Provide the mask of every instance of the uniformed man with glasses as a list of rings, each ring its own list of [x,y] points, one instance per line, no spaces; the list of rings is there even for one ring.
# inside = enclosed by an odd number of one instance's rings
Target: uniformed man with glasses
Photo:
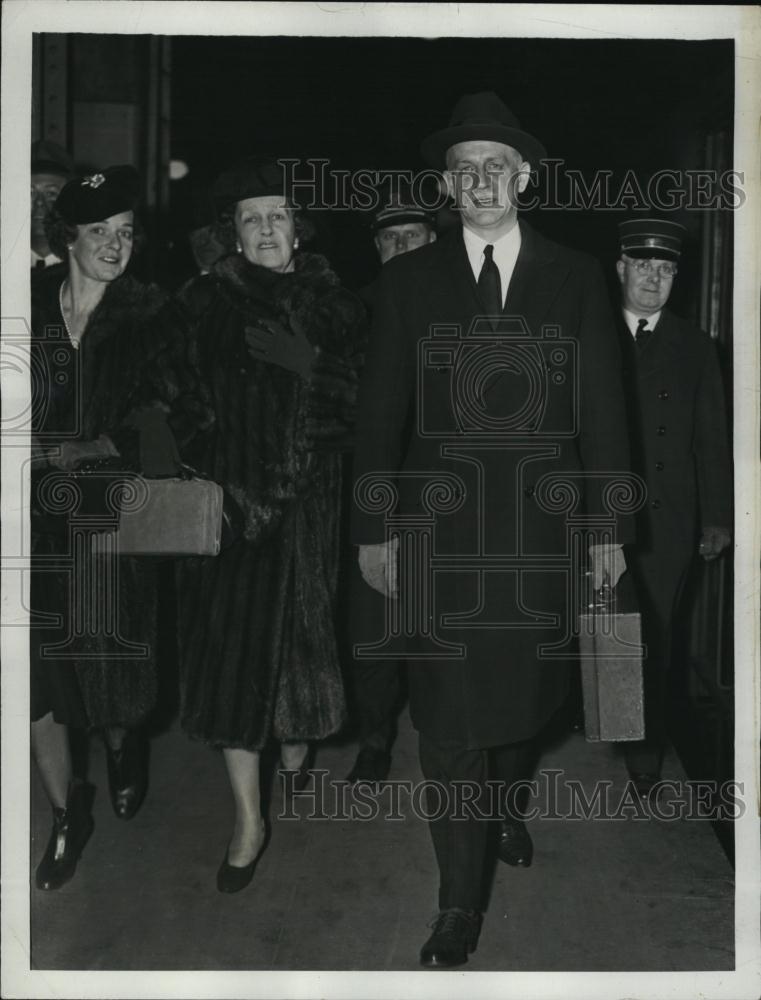
[[[657,794],[666,739],[667,678],[672,649],[673,624],[688,572],[696,552],[706,560],[716,559],[730,543],[732,519],[732,476],[723,385],[715,348],[710,336],[666,308],[677,272],[686,230],[673,221],[645,218],[619,224],[620,258],[616,265],[622,296],[620,327],[631,438],[632,467],[647,484],[647,503],[639,515],[636,542],[625,557],[637,584],[647,656],[645,667],[645,740],[625,744],[626,764],[638,794],[644,798]]]

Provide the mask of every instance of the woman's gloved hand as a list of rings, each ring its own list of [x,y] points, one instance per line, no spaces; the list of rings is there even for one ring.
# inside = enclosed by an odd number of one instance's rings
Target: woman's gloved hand
[[[246,326],[245,337],[249,352],[255,359],[277,365],[308,379],[310,374],[315,355],[315,351],[302,330],[294,325],[292,330],[275,320],[261,319],[256,326]]]
[[[119,453],[110,438],[102,433],[98,439],[87,441],[68,441],[59,446],[58,454],[54,454],[49,457],[50,464],[62,470],[69,471],[75,469],[84,462],[111,457],[118,457]]]

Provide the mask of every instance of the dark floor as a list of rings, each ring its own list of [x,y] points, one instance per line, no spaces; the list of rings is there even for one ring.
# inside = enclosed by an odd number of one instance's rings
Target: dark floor
[[[273,835],[250,886],[235,897],[218,894],[214,878],[230,832],[232,808],[221,754],[186,740],[175,728],[153,740],[150,793],[139,815],[126,824],[113,817],[107,795],[104,752],[99,740],[91,740],[90,778],[99,787],[95,803],[96,828],[73,881],[56,893],[32,892],[33,968],[97,970],[230,970],[259,969],[414,970],[435,904],[436,870],[425,822],[410,814],[410,797],[402,784],[395,810],[388,790],[377,797],[378,817],[364,820],[341,818],[353,801],[366,815],[372,808],[348,797],[344,806],[329,784],[318,808],[308,798],[295,805],[296,819],[278,818],[283,800],[276,784],[270,807]],[[477,952],[470,958],[469,970],[728,970],[733,968],[733,880],[731,867],[706,821],[637,819],[625,808],[621,819],[535,819],[529,824],[536,850],[530,870],[496,865],[491,901]],[[541,787],[559,787],[555,815],[568,813],[567,782],[578,778],[589,797],[595,779],[609,779],[608,814],[615,814],[624,789],[624,768],[614,746],[587,743],[581,734],[569,734],[544,754],[540,766]],[[415,736],[406,713],[401,720],[391,779],[419,781]],[[315,763],[337,781],[345,776],[355,756],[354,743],[323,746]],[[33,779],[33,866],[44,848],[49,830],[49,810],[37,778]],[[684,778],[674,756],[666,760],[665,775]]]

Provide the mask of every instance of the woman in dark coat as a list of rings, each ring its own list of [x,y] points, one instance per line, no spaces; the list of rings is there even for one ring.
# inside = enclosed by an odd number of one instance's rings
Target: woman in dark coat
[[[249,883],[265,839],[259,788],[260,751],[271,736],[281,743],[281,762],[292,779],[305,776],[308,745],[339,730],[346,710],[333,621],[339,543],[340,463],[338,447],[352,424],[358,350],[364,330],[364,311],[358,300],[343,290],[324,257],[297,251],[303,225],[285,190],[281,171],[274,161],[247,160],[222,175],[214,190],[222,227],[234,239],[236,251],[220,259],[209,274],[193,280],[179,295],[190,343],[210,396],[216,423],[183,454],[188,463],[222,485],[242,511],[243,535],[218,557],[188,560],[181,566],[179,593],[183,729],[192,737],[223,749],[236,807],[235,826],[216,882],[220,891],[234,893]]]
[[[135,213],[139,182],[132,167],[114,167],[91,176],[74,178],[62,190],[47,221],[50,244],[66,263],[34,275],[32,288],[33,370],[44,373],[43,380],[32,388],[38,397],[33,411],[32,604],[35,615],[57,615],[59,620],[34,618],[31,632],[32,746],[54,814],[53,833],[35,877],[39,888],[56,889],[70,878],[93,825],[84,785],[73,783],[67,726],[96,727],[105,731],[112,805],[118,817],[128,820],[139,807],[146,786],[137,728],[155,704],[156,586],[153,567],[142,560],[120,559],[109,603],[105,570],[115,570],[114,561],[97,562],[90,552],[91,535],[82,534],[79,548],[71,540],[82,507],[66,502],[66,472],[86,463],[111,458],[128,467],[137,460],[137,429],[126,424],[140,394],[152,327],[165,300],[162,292],[125,274],[137,239]],[[49,568],[56,557],[66,568]]]

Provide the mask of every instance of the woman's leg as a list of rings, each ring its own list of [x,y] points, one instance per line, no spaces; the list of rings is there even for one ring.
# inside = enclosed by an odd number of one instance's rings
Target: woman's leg
[[[47,795],[54,808],[65,809],[69,787],[72,777],[72,765],[67,726],[54,720],[52,711],[39,719],[31,723],[31,745],[35,760]]]
[[[79,857],[93,830],[93,822],[85,786],[72,782],[72,768],[67,726],[56,722],[51,711],[41,718],[31,723],[32,748],[45,790],[53,808],[53,826],[46,849],[35,873],[35,884],[42,890],[56,890],[71,879],[75,872]]]
[[[251,863],[260,851],[264,841],[265,834],[261,811],[260,774],[260,754],[242,749],[224,749],[224,755],[235,803],[236,812],[234,830],[229,844],[227,858],[228,864],[234,867],[244,867]]]
[[[306,759],[309,748],[308,742],[283,742],[281,745],[281,761],[284,769],[289,770],[298,770],[302,765]]]

